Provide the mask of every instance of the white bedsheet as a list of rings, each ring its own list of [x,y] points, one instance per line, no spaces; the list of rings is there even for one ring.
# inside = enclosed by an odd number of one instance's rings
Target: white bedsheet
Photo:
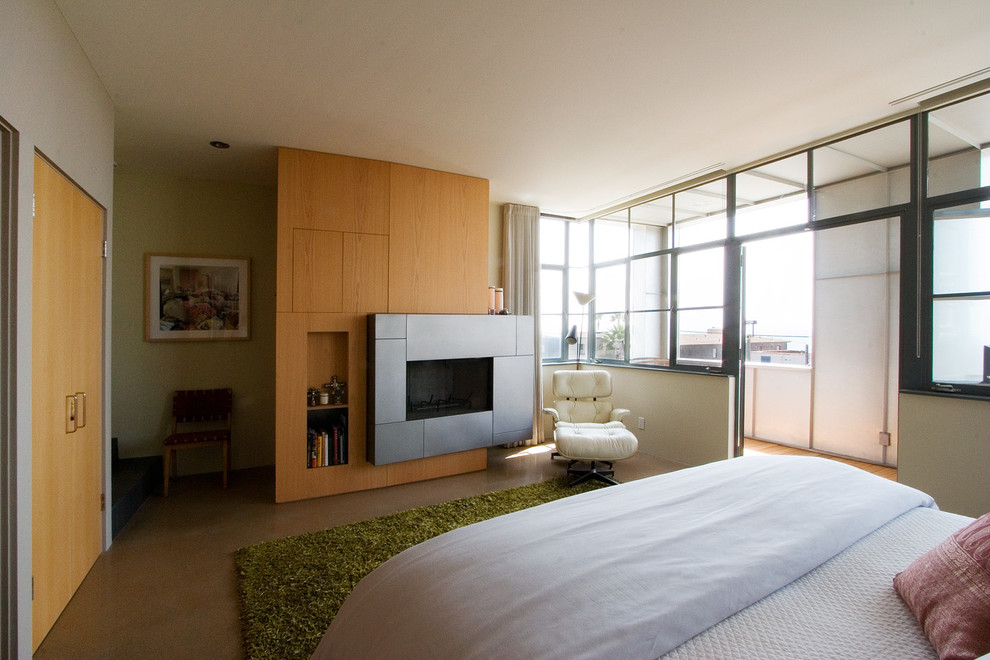
[[[934,501],[924,493],[830,460],[799,457],[749,457],[722,461],[575,496],[449,532],[397,555],[363,579],[340,609],[313,657],[492,658],[496,657],[655,658],[811,570],[898,515],[917,506],[934,507]]]
[[[938,657],[911,611],[893,588],[893,576],[950,535],[971,522],[972,518],[926,508],[915,508],[901,515],[802,577],[701,633],[664,656],[662,660],[697,660],[704,657],[725,660],[840,660],[853,658],[934,659]]]

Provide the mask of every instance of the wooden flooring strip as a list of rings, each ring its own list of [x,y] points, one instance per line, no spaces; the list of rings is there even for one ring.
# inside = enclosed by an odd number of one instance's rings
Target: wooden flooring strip
[[[796,455],[819,456],[848,464],[893,481],[897,481],[897,468],[882,466],[860,461],[815,452],[750,438],[746,438],[744,445],[744,455],[762,454],[783,455]]]

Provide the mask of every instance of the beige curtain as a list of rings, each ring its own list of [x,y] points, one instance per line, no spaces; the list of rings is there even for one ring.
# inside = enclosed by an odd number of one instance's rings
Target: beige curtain
[[[539,307],[540,253],[539,239],[540,233],[540,212],[537,207],[506,203],[503,207],[503,268],[502,279],[505,307],[513,314],[534,316],[534,355],[535,367],[533,425],[533,437],[528,441],[517,443],[508,446],[539,444],[543,439],[542,388],[540,313]]]

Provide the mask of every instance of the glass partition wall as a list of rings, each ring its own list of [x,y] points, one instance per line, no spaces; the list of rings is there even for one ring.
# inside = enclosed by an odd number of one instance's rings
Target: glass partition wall
[[[554,232],[552,255],[545,255],[542,272],[544,356],[546,362],[576,360],[635,367],[731,374],[741,379],[739,433],[896,465],[896,395],[898,388],[990,397],[990,261],[983,258],[990,235],[990,95],[982,95],[835,140],[695,186],[649,199],[583,222],[544,217],[545,230]],[[870,409],[855,432],[826,422],[828,411],[847,411],[856,391]],[[563,338],[573,326],[582,341],[569,345]],[[595,296],[581,305],[573,292]],[[853,448],[844,438],[858,437]]]

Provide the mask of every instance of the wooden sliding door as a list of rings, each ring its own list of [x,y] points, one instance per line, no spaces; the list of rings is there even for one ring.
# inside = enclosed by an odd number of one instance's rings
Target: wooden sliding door
[[[32,554],[34,594],[33,610],[33,646],[36,650],[100,554],[102,546],[102,354],[104,210],[42,158],[36,156],[34,181],[35,209],[34,222],[32,332]]]

